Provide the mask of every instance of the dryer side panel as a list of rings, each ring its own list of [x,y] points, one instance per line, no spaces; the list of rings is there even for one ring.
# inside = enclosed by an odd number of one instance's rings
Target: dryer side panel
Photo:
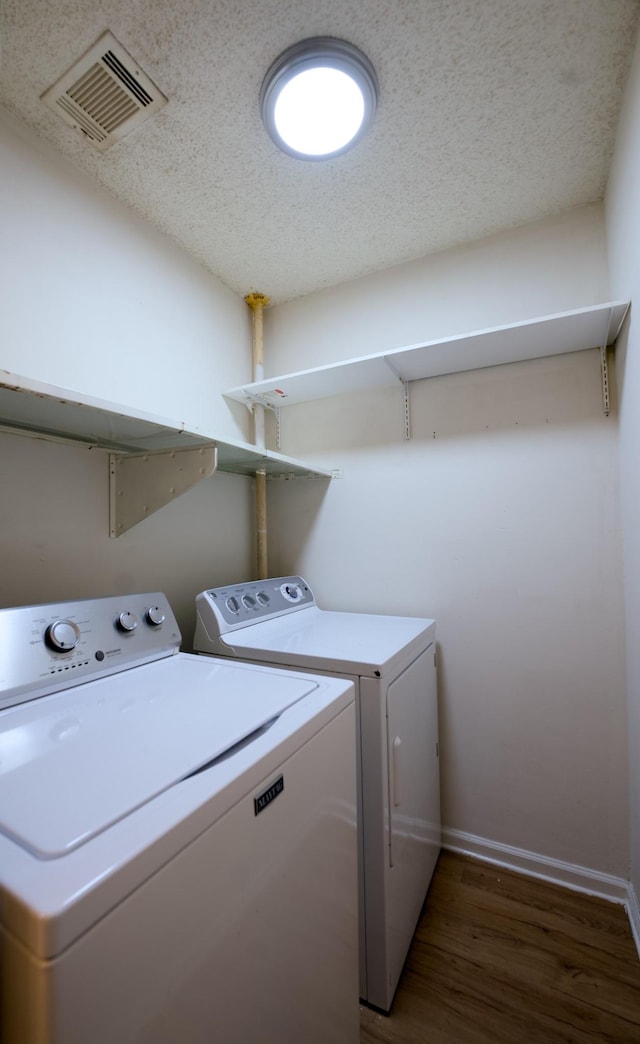
[[[434,657],[435,645],[431,644],[387,687],[386,698],[378,691],[378,736],[374,734],[375,684],[361,678],[361,706],[369,708],[368,757],[364,755],[365,739],[363,735],[363,763],[369,770],[363,773],[364,806],[370,805],[369,829],[375,805],[377,823],[365,840],[365,891],[367,907],[367,1002],[385,1011],[389,1010],[440,850],[440,799],[437,698]],[[380,759],[377,765],[372,762],[375,755]]]
[[[434,648],[433,644],[406,669],[389,687],[387,695],[387,740],[390,822],[388,887],[387,891],[389,964],[391,980],[395,984],[404,963],[438,857],[441,844],[438,720]]]

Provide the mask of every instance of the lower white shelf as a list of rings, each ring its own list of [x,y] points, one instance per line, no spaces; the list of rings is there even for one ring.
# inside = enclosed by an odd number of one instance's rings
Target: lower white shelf
[[[331,479],[331,472],[243,442],[220,438],[211,432],[191,430],[172,420],[129,409],[13,374],[0,370],[0,429],[86,445],[109,451],[110,499],[110,536],[119,536],[216,470],[248,476],[264,471],[269,477],[288,478],[307,477]]]
[[[93,446],[119,454],[131,454],[216,445],[218,461],[217,470],[244,475],[255,475],[255,471],[264,470],[270,476],[331,478],[331,472],[272,451],[259,449],[250,444],[220,437],[213,432],[187,429],[183,423],[121,406],[0,370],[0,428]]]

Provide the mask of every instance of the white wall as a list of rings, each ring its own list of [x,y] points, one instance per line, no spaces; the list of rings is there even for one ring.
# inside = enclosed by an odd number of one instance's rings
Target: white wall
[[[411,387],[413,439],[403,442],[400,392],[368,393],[289,408],[282,413],[283,451],[343,468],[345,474],[324,493],[311,484],[287,483],[272,491],[269,508],[272,573],[302,572],[326,607],[434,616],[438,621],[444,822],[450,837],[465,833],[614,876],[626,876],[628,860],[627,789],[616,417],[602,414],[598,351],[587,352],[415,382]],[[592,207],[482,243],[268,311],[265,348],[270,372],[319,364],[341,353],[350,355],[603,301],[609,298],[602,207]]]
[[[268,349],[265,360],[265,376],[276,375],[357,356],[551,314],[607,300],[608,280],[602,205],[572,209],[556,218],[526,226],[467,246],[426,257],[268,310],[264,315]]]
[[[194,595],[204,588],[253,576],[254,562],[252,517],[254,509],[253,481],[239,476],[216,474],[115,540],[108,536],[108,456],[104,452],[0,432],[0,606],[5,606],[148,591],[163,591],[176,614],[183,637],[183,648],[190,650],[195,626]]]
[[[251,362],[250,315],[245,303],[168,240],[7,117],[0,117],[0,369],[163,416],[229,438],[248,438],[248,412],[241,407],[230,409],[219,392],[249,378]],[[108,538],[108,462],[102,451],[0,433],[0,606],[152,589],[165,591],[178,616],[187,647],[192,641],[194,595],[205,587],[253,576],[253,482],[238,476],[216,475],[116,540]]]
[[[640,330],[637,311],[640,300],[640,196],[638,190],[638,172],[640,168],[640,48],[636,53],[629,79],[617,137],[616,149],[607,192],[606,208],[612,292],[635,300],[617,356],[618,381],[620,388],[620,457],[626,612],[627,656],[628,726],[630,762],[631,848],[631,879],[636,895],[640,896],[640,567],[640,481],[638,464],[640,457]]]
[[[2,289],[2,319],[0,369],[183,422],[191,428],[213,430],[222,437],[248,438],[248,411],[227,405],[220,392],[248,379],[251,371],[250,314],[244,302],[170,241],[0,110],[0,285]]]

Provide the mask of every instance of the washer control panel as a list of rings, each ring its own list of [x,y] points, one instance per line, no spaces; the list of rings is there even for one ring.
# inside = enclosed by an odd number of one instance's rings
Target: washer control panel
[[[0,609],[0,709],[134,666],[177,653],[181,642],[181,635],[173,613],[164,595],[155,593]]]
[[[219,633],[224,633],[235,628],[271,618],[316,604],[313,593],[302,577],[290,576],[250,582],[232,586],[210,589],[197,596],[196,602],[199,615],[204,615],[210,620],[214,617],[214,628]]]

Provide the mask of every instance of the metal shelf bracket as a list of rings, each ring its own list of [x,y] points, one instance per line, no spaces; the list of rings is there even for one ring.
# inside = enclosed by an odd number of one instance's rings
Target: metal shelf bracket
[[[609,416],[610,412],[610,395],[608,365],[607,350],[613,316],[613,309],[610,309],[606,332],[600,348],[600,365],[602,389],[602,395],[603,409],[605,416]]]
[[[403,381],[403,393],[404,415],[404,440],[411,440],[411,421],[410,408],[409,385],[409,381]]]
[[[609,392],[609,361],[607,357],[607,348],[611,334],[611,325],[613,322],[613,308],[609,308],[609,318],[607,324],[607,331],[600,346],[600,379],[602,383],[602,409],[605,410],[605,417],[609,417],[611,410],[611,400]]]
[[[390,361],[385,355],[384,360],[387,366],[402,385],[403,389],[403,410],[404,432],[404,440],[411,440],[411,421],[410,410],[409,381],[404,379],[393,364]]]
[[[260,406],[271,411],[275,417],[276,451],[280,451],[281,447],[280,440],[280,405],[273,402],[269,395],[258,394],[254,394],[247,392],[244,400],[246,405],[250,412],[253,411],[254,406]]]
[[[608,369],[607,348],[605,344],[600,350],[600,363],[602,387],[602,396],[603,408],[605,416],[609,416],[610,412],[610,401],[609,378]]]
[[[211,444],[206,446],[126,455],[111,453],[109,459],[110,503],[110,537],[116,538],[215,472],[217,465],[217,445]]]
[[[281,448],[281,412],[280,407],[273,406],[275,407],[271,407],[275,416],[276,451],[280,452]]]

